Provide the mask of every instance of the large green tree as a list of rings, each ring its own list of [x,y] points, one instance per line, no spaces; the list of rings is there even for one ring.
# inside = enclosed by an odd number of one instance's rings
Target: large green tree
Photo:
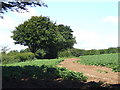
[[[26,46],[28,46],[31,51],[31,52],[36,53],[34,54],[38,57],[36,58],[56,58],[58,54],[59,51],[63,49],[72,48],[75,42],[76,42],[75,39],[72,34],[73,31],[70,28],[70,27],[62,25],[57,25],[51,21],[49,17],[38,16],[34,16],[30,19],[29,19],[22,24],[21,24],[17,27],[16,28],[12,33],[13,33],[13,36],[10,36],[15,40],[15,44],[20,44]]]

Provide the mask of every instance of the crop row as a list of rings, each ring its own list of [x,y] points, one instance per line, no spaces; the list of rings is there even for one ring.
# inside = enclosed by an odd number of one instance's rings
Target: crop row
[[[65,80],[75,80],[86,81],[87,79],[88,78],[81,73],[79,72],[75,72],[65,69],[67,68],[62,68],[54,66],[43,65],[41,66],[22,66],[24,67],[16,66],[3,66],[2,68],[3,72],[2,73],[3,79],[4,81],[11,80],[15,80],[30,79],[36,79],[40,80],[43,79],[41,80],[50,79],[54,79],[61,78]]]
[[[95,55],[81,56],[80,58],[81,60],[77,61],[81,63],[81,64],[92,65],[96,65],[99,66],[97,65],[104,66],[114,69],[113,70],[113,71],[118,72],[120,72],[120,65],[118,59],[118,58],[120,55],[120,53],[117,53],[113,54],[107,54]]]

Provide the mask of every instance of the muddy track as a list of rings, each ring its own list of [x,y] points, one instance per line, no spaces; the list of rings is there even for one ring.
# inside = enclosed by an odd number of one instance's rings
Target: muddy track
[[[56,66],[63,67],[64,67],[70,70],[72,70],[76,72],[83,72],[85,76],[89,77],[88,78],[87,82],[93,81],[98,82],[102,82],[112,84],[120,84],[120,82],[118,82],[118,72],[112,72],[112,69],[110,68],[98,66],[94,66],[84,65],[76,62],[77,60],[81,60],[77,58],[73,58],[69,59],[65,59],[63,62],[59,63],[61,64]]]

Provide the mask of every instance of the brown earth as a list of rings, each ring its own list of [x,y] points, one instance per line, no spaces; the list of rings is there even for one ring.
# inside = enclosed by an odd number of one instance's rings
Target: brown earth
[[[118,72],[112,72],[112,69],[110,68],[105,67],[97,66],[84,65],[76,62],[76,61],[81,59],[76,58],[72,58],[70,59],[66,59],[58,65],[56,66],[63,67],[64,67],[70,70],[72,70],[76,72],[83,72],[84,75],[88,77],[87,83],[88,82],[94,81],[97,82],[102,82],[110,84],[120,84],[120,82],[117,81],[119,81],[118,78]]]

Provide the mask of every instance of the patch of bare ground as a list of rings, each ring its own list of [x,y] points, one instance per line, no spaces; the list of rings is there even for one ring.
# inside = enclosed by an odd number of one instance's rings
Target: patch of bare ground
[[[118,72],[112,72],[112,69],[110,68],[100,66],[96,66],[84,65],[76,62],[76,61],[81,59],[78,58],[73,58],[69,59],[66,59],[58,65],[56,66],[60,67],[64,67],[70,70],[77,72],[83,72],[84,75],[88,77],[87,83],[88,82],[93,82],[91,81],[98,82],[103,82],[107,84],[120,84],[119,80],[118,79]]]

